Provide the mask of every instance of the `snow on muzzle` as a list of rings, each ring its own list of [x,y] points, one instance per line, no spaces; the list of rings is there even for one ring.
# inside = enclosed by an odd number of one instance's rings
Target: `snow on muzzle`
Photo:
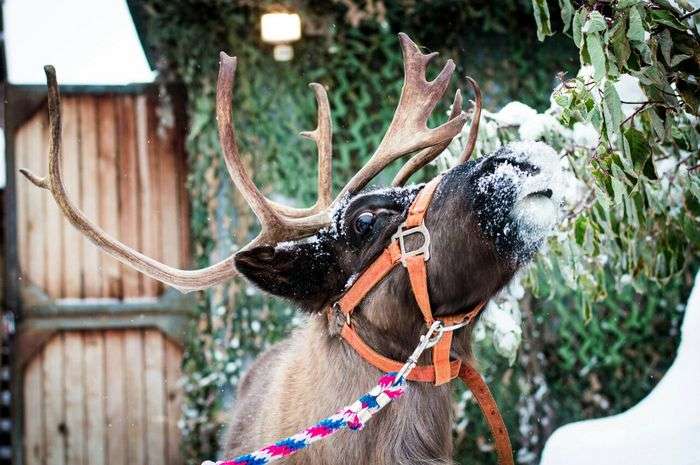
[[[513,215],[518,223],[535,233],[544,235],[551,230],[558,220],[563,191],[563,176],[558,155],[550,146],[541,142],[517,142],[509,145],[513,152],[514,161],[521,163],[529,163],[534,169],[530,172],[522,172],[518,179],[518,193],[513,211]]]

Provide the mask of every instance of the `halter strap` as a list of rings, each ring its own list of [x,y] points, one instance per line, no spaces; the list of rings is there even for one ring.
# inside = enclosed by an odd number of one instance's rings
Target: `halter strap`
[[[356,343],[361,340],[351,327],[351,315],[366,295],[400,263],[406,268],[414,297],[425,322],[429,327],[435,321],[430,302],[426,262],[429,258],[430,236],[424,224],[425,217],[430,203],[443,176],[438,176],[424,186],[413,201],[405,221],[394,235],[390,244],[376,260],[371,263],[334,306],[345,315],[345,326],[341,332],[344,338],[353,334],[352,340],[363,352],[374,360],[380,360],[375,356]],[[445,384],[458,376],[459,362],[451,363],[450,358],[452,331],[445,333],[440,342],[432,348],[433,364],[428,367],[434,368],[430,381],[437,385]],[[440,318],[447,325],[465,322],[470,323],[476,317],[485,304],[481,302],[468,312],[461,314]],[[407,236],[422,234],[422,244],[415,249],[407,250],[404,240]]]
[[[391,243],[375,261],[370,264],[346,292],[328,311],[329,319],[333,318],[333,310],[339,310],[346,318],[340,333],[343,339],[366,361],[383,372],[399,371],[404,363],[382,356],[366,344],[352,326],[351,316],[355,309],[369,292],[400,263],[406,268],[414,298],[428,327],[435,321],[430,303],[426,262],[430,256],[430,237],[424,223],[428,207],[443,176],[438,176],[425,185],[413,201],[406,219],[392,238]],[[495,441],[495,446],[500,465],[513,465],[512,449],[506,428],[496,403],[481,375],[471,365],[460,360],[450,360],[453,330],[443,332],[442,337],[432,349],[432,365],[417,365],[408,376],[408,380],[442,385],[459,377],[471,390],[488,424]],[[446,325],[471,324],[485,306],[483,300],[467,312],[439,318]],[[423,243],[417,249],[407,250],[403,239],[414,234],[422,234]]]

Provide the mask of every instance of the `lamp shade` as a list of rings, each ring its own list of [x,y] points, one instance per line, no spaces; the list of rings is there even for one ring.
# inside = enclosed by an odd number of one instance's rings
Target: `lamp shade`
[[[264,42],[275,44],[283,44],[295,41],[301,39],[301,24],[299,15],[295,13],[268,13],[261,16],[261,37]]]

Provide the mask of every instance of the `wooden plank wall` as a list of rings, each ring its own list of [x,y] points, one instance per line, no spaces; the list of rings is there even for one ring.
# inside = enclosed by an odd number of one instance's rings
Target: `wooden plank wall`
[[[186,267],[189,255],[187,230],[189,221],[187,197],[184,186],[186,171],[182,136],[185,128],[159,128],[156,97],[148,95],[72,95],[63,96],[63,131],[64,177],[69,195],[88,217],[113,236],[148,255],[175,267]],[[20,176],[17,181],[19,254],[22,278],[42,289],[52,298],[129,297],[156,296],[163,292],[161,284],[134,271],[101,252],[74,229],[62,216],[48,192],[37,189]],[[16,166],[29,168],[41,176],[47,172],[48,127],[47,114],[44,106],[16,132]]]
[[[179,441],[180,390],[177,386],[183,351],[156,329],[113,329],[101,331],[65,331],[56,334],[22,370],[24,464],[81,465],[180,465]],[[152,95],[110,94],[63,95],[63,172],[68,194],[92,221],[118,239],[152,257],[175,267],[188,267],[189,222],[188,199],[184,186],[186,171],[183,141],[184,128],[166,128],[159,126],[156,98]],[[50,195],[17,176],[18,247],[22,280],[43,290],[52,298],[111,298],[154,297],[162,294],[163,285],[134,271],[100,251],[65,220]],[[47,174],[48,123],[45,105],[15,133],[15,167],[26,167],[41,176]]]
[[[24,456],[26,465],[178,465],[183,462],[179,449],[180,435],[176,425],[180,416],[181,390],[177,384],[180,374],[181,349],[155,329],[136,330],[72,331],[57,334],[27,366],[24,373]]]

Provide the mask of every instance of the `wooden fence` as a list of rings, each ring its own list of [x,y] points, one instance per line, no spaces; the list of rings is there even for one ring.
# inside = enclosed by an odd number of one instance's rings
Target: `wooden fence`
[[[193,309],[193,302],[113,260],[85,239],[64,219],[50,195],[17,176],[11,186],[16,209],[14,221],[21,300],[14,367],[16,464],[87,465],[178,465],[180,461],[178,424],[181,394],[178,385],[182,355],[181,337]],[[175,105],[171,117],[161,108],[153,88],[133,88],[114,93],[82,91],[63,93],[63,165],[68,194],[90,219],[123,242],[174,267],[189,266],[189,218],[184,181],[186,173],[183,139],[182,106]],[[15,126],[7,149],[15,168],[25,167],[42,176],[47,170],[48,123],[45,102],[39,100],[38,109]]]
[[[70,95],[63,98],[63,150],[65,181],[68,194],[90,219],[96,222],[107,232],[148,255],[173,265],[182,265],[184,257],[188,257],[188,219],[186,194],[183,188],[185,171],[180,137],[174,129],[159,128],[155,98],[145,95]],[[64,219],[54,201],[46,191],[39,190],[22,179],[17,179],[17,229],[20,265],[24,279],[45,291],[50,298],[127,297],[157,296],[161,291],[161,284],[125,266],[98,250]],[[25,167],[36,173],[45,173],[47,169],[48,123],[45,107],[41,109],[18,130],[15,137],[15,163],[17,167]]]
[[[64,331],[57,334],[29,361],[24,373],[24,436],[26,464],[81,465],[101,464],[120,465],[143,464],[152,465],[180,463],[178,421],[180,396],[177,381],[180,375],[181,349],[155,329]]]

